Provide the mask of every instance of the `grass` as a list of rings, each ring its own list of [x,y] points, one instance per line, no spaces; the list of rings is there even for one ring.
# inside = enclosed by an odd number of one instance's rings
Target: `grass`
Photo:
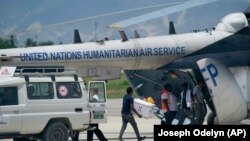
[[[130,86],[130,85],[124,73],[122,73],[120,79],[112,80],[108,80],[107,84],[106,82],[107,98],[109,99],[122,98],[123,96],[126,92],[126,88]],[[87,82],[91,80],[91,77],[88,77],[83,79]],[[137,97],[136,93],[135,95],[134,93],[133,97]]]
[[[107,97],[110,98],[122,98],[126,91],[126,89],[129,85],[130,86],[128,81],[125,75],[122,72],[121,79],[113,80],[109,80],[107,84],[106,83],[107,91]]]

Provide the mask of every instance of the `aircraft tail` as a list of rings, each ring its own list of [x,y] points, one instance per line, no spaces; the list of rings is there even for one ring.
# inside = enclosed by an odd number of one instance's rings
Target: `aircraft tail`
[[[205,80],[207,85],[214,104],[215,106],[216,117],[219,124],[235,124],[246,118],[247,114],[247,105],[242,92],[240,88],[233,75],[226,66],[214,59],[210,59],[206,58],[198,61],[197,63],[203,76],[204,80]]]

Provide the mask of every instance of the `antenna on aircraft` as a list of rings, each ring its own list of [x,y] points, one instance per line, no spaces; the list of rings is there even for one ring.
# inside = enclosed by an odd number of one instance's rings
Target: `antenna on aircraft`
[[[169,34],[171,35],[172,34],[176,34],[174,25],[173,21],[170,21],[169,24]]]
[[[81,43],[82,43],[78,29],[75,29],[74,32],[74,44]]]
[[[120,35],[122,39],[122,42],[128,41],[128,39],[124,31],[119,31]]]
[[[98,25],[96,21],[94,24],[94,32],[95,36],[94,34],[95,38],[94,40],[97,41],[97,31]]]
[[[140,38],[140,36],[138,32],[136,31],[138,30],[134,30],[134,38]]]

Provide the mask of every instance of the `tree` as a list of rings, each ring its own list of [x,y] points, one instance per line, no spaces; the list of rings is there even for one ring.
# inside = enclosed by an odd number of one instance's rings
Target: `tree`
[[[26,42],[25,40],[25,46],[28,47],[41,46],[53,45],[55,44],[51,41],[37,42],[30,38],[27,38]]]
[[[10,35],[10,42],[12,47],[18,47],[16,45],[17,41],[15,36],[14,35]]]
[[[0,49],[17,48],[15,47],[17,47],[16,44],[17,43],[16,38],[13,34],[12,36],[11,34],[10,39],[6,39],[0,38]]]
[[[51,41],[46,41],[44,42],[40,42],[39,45],[40,46],[53,45],[55,44]]]
[[[35,41],[32,40],[34,39],[28,38],[27,39],[25,42],[25,46],[28,47],[30,47],[37,46],[37,42]]]

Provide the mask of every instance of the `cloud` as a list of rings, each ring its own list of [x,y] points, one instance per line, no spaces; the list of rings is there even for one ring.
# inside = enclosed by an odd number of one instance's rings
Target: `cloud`
[[[41,6],[37,7],[34,11],[36,12],[34,13],[41,14],[45,12],[46,12],[45,8]]]
[[[13,25],[9,27],[4,30],[4,34],[10,34],[14,32],[15,32],[15,30],[20,26],[16,25]]]
[[[111,38],[114,34],[115,32],[115,30],[109,29],[108,30],[106,33],[105,37]]]
[[[145,32],[146,35],[144,36],[152,36],[159,35],[161,31],[160,30],[157,26],[153,24],[148,24],[144,23],[142,24],[138,24],[135,29],[141,30],[141,31]]]
[[[65,36],[67,33],[67,31],[55,31],[55,37],[57,38]]]
[[[94,40],[95,36],[95,33],[94,32],[88,33],[86,33],[80,32],[80,35],[83,42],[88,42],[92,40]]]
[[[166,29],[169,28],[169,21],[168,16],[163,16],[162,18],[163,24],[166,28]]]
[[[89,31],[88,33],[86,32],[82,33],[84,32],[80,32],[80,35],[83,42],[88,42],[98,40],[102,40],[107,37],[107,38],[112,39],[112,37],[114,34],[115,30],[111,29],[103,28],[98,28],[96,32],[94,31]]]
[[[28,26],[27,30],[31,30],[41,29],[42,27],[40,22],[38,21],[36,22],[35,22]],[[37,30],[39,31],[41,30]]]
[[[177,26],[181,26],[181,25],[185,24],[186,20],[185,19],[187,12],[187,10],[184,10],[178,14],[177,17],[177,24],[176,22]]]

